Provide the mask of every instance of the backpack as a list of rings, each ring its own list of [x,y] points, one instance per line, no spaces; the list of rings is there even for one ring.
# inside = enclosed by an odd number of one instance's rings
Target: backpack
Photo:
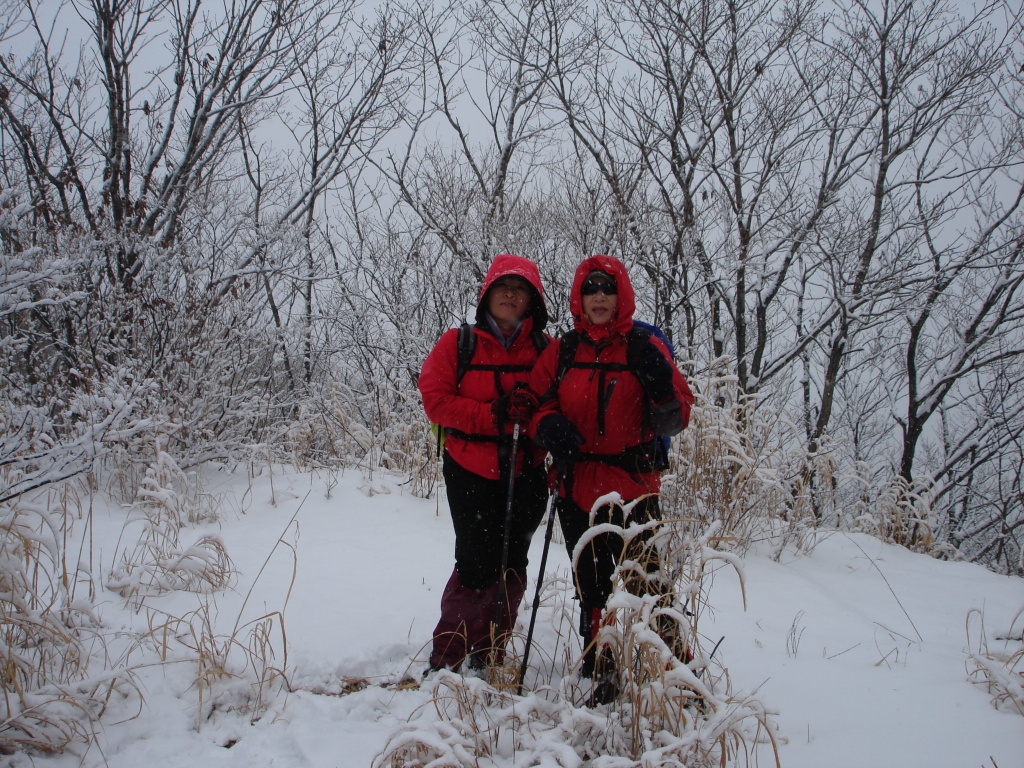
[[[640,347],[650,341],[651,336],[656,336],[664,342],[674,362],[675,356],[673,347],[660,327],[645,322],[634,320],[627,339],[626,363],[576,363],[574,359],[579,342],[579,333],[575,330],[567,331],[561,338],[555,380],[555,387],[570,367],[588,368],[601,371],[602,377],[605,371],[632,371],[634,367],[631,363]],[[671,438],[664,436],[655,436],[655,447],[654,468],[659,471],[666,471],[669,467],[668,456]],[[610,397],[610,388],[606,393],[598,413],[598,432],[603,435],[604,427],[604,405]],[[603,383],[600,388],[604,391]]]
[[[476,335],[473,330],[473,326],[468,323],[463,323],[459,329],[457,345],[457,363],[456,386],[460,383],[467,370],[483,370],[494,371],[496,376],[502,372],[523,372],[531,370],[532,366],[524,365],[493,365],[471,364],[476,345]],[[531,334],[531,338],[537,351],[538,355],[547,347],[549,340],[542,331],[534,329]]]
[[[659,471],[666,471],[669,467],[668,455],[671,442],[671,438],[667,436],[656,436],[656,457],[655,461],[656,467]],[[674,363],[675,359],[674,346],[661,328],[655,325],[641,321],[634,320],[634,327],[639,327],[650,332],[650,334],[658,337],[665,345],[668,350],[671,359]]]
[[[471,324],[463,323],[459,329],[457,341],[457,355],[456,388],[468,370],[494,371],[496,384],[499,382],[501,372],[525,372],[532,369],[532,365],[497,365],[473,364],[472,359],[475,351],[477,339]],[[539,355],[549,345],[549,338],[541,331],[536,329],[531,332],[531,339]],[[437,456],[440,456],[444,444],[445,430],[435,423],[431,421],[431,429],[437,439]]]

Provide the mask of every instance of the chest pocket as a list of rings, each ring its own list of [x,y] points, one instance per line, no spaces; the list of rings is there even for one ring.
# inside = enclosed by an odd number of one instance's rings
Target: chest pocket
[[[608,406],[620,377],[614,374],[626,373],[635,376],[629,362],[604,362],[597,360],[589,362],[575,360],[580,338],[579,332],[573,330],[564,334],[560,342],[555,381],[552,386],[552,395],[557,394],[557,390],[565,373],[571,369],[579,369],[589,371],[588,382],[597,377],[597,410],[596,419],[598,435],[604,437],[606,429],[606,415]],[[650,336],[644,336],[644,331],[634,327],[627,340],[627,361],[631,359],[633,345],[644,342]],[[600,356],[600,350],[596,350],[596,355]]]

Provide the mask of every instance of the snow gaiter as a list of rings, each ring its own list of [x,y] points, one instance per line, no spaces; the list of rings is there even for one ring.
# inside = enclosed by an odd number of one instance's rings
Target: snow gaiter
[[[431,667],[435,669],[446,668],[456,671],[466,657],[470,632],[474,633],[481,620],[481,613],[489,602],[493,614],[494,607],[493,598],[488,596],[489,590],[479,590],[467,588],[461,583],[457,571],[453,570],[444,590],[441,601],[441,616],[433,634],[433,645],[429,661]]]
[[[500,666],[504,663],[506,645],[517,620],[519,608],[527,587],[525,575],[515,571],[509,571],[506,578],[505,586],[506,592],[500,621],[496,626],[499,592],[502,586],[499,581],[482,592],[481,609],[475,624],[470,627],[469,640],[471,667],[482,668],[487,665]]]

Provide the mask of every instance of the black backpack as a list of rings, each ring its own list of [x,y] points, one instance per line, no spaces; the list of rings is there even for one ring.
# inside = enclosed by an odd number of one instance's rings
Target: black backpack
[[[532,365],[495,365],[473,364],[472,359],[476,346],[476,335],[471,324],[463,323],[459,328],[457,345],[458,355],[456,382],[458,386],[467,370],[477,370],[494,371],[496,378],[496,383],[500,381],[500,373],[507,372],[524,372],[532,370]],[[540,329],[531,331],[531,337],[538,354],[542,353],[549,344],[549,340]],[[498,387],[500,393],[500,383]]]
[[[457,342],[457,355],[456,388],[468,370],[494,371],[496,389],[501,394],[500,373],[515,372],[526,372],[532,370],[532,365],[521,364],[517,365],[511,364],[498,365],[494,364],[474,364],[472,360],[475,350],[477,341],[473,325],[464,322],[459,328]],[[548,345],[550,340],[542,331],[534,329],[531,333],[531,339],[539,355]],[[437,440],[437,454],[439,457],[443,447],[446,430],[432,422],[431,427]]]

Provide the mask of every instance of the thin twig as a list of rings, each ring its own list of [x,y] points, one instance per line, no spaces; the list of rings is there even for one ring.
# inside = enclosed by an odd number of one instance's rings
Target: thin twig
[[[864,549],[850,536],[846,535],[847,539],[856,546],[878,573],[881,577],[903,613],[905,615],[917,636],[919,642],[923,642],[923,638],[912,619],[892,587],[890,583],[872,557],[868,555]]]

